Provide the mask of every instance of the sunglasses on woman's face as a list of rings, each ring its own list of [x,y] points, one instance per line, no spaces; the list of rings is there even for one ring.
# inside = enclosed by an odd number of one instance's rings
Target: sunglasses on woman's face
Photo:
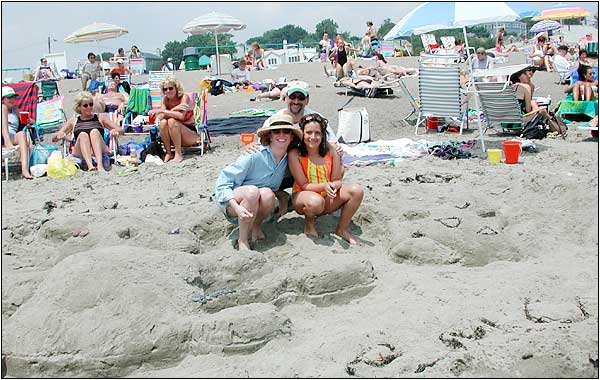
[[[296,100],[304,101],[306,98],[307,97],[300,93],[294,93],[288,96],[292,100]]]
[[[84,108],[93,107],[93,103],[85,103],[80,106]]]
[[[282,133],[286,134],[290,134],[293,132],[289,129],[273,129],[272,132],[274,134],[278,134]]]
[[[167,92],[165,91],[170,91],[174,90],[174,87],[172,86],[168,87],[164,87],[163,90],[163,91]]]

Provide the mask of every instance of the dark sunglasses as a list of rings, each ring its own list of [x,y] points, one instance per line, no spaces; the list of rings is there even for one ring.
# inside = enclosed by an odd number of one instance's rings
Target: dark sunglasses
[[[83,103],[85,104],[81,104],[81,107],[85,108],[92,107],[93,107],[93,103]]]
[[[306,98],[306,96],[300,93],[294,93],[288,96],[291,100],[296,100],[304,101]]]
[[[165,87],[164,86],[163,91],[171,91],[175,89],[175,87],[171,86],[169,87]]]
[[[290,129],[273,129],[271,130],[273,134],[278,134],[282,133],[287,134],[291,134],[292,132],[292,130]]]

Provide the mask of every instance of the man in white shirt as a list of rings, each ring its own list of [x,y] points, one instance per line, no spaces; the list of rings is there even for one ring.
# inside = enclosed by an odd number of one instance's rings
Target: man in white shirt
[[[491,61],[488,56],[487,57],[486,50],[481,47],[477,49],[476,54],[476,59],[473,59],[471,63],[471,68],[474,70],[485,70],[490,68],[490,65]]]
[[[556,70],[560,76],[559,82],[562,83],[566,82],[570,79],[570,75],[572,68],[570,63],[565,57],[568,52],[568,47],[564,45],[558,46],[557,53],[553,59],[553,64]]]
[[[231,76],[233,84],[238,88],[240,84],[242,85],[246,85],[250,84],[250,73],[247,68],[245,59],[241,59],[239,63],[239,67],[231,71]]]

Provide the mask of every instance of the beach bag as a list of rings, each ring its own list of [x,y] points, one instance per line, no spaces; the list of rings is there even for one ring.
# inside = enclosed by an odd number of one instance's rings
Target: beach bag
[[[145,163],[146,157],[149,154],[158,157],[162,160],[165,156],[165,152],[162,147],[160,143],[158,141],[154,141],[149,144],[146,148],[141,151],[140,157],[143,163],[144,161]]]
[[[556,114],[552,112],[550,112],[550,119],[548,120],[548,124],[550,132],[558,132],[563,138],[564,139],[567,133],[568,126],[567,128],[567,126],[561,118],[556,116]]]
[[[370,141],[370,128],[368,114],[366,108],[362,107],[358,107],[354,108],[339,109],[339,121],[337,135],[340,141],[347,144],[354,143],[366,142]]]
[[[39,144],[35,144],[30,154],[30,161],[29,165],[32,166],[40,164],[46,164],[51,154],[55,151],[59,151],[59,148],[57,146],[50,144],[41,144],[37,143]]]
[[[526,125],[523,130],[522,134],[520,136],[521,138],[530,139],[542,139],[546,137],[548,130],[544,125],[543,121],[544,117],[538,112]]]
[[[48,177],[58,179],[73,175],[77,172],[77,168],[75,164],[72,159],[68,158],[63,158],[60,152],[57,151],[52,153],[48,159],[47,169],[47,173]]]

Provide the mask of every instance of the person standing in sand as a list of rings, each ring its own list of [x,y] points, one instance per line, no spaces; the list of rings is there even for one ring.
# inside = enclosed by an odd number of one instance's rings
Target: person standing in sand
[[[182,148],[183,147],[196,145],[199,139],[195,126],[194,115],[192,101],[187,94],[184,93],[183,87],[180,81],[174,77],[170,76],[161,81],[160,86],[163,98],[160,109],[148,111],[149,116],[156,115],[159,120],[159,127],[161,140],[165,148],[165,153],[164,162],[172,161],[178,163],[183,161]],[[175,151],[174,157],[171,148],[173,144]]]
[[[305,216],[304,233],[308,236],[317,237],[316,220],[318,216],[329,214],[341,208],[341,215],[335,233],[352,245],[357,245],[358,241],[348,230],[352,217],[358,209],[365,193],[361,185],[355,184],[342,184],[342,163],[339,155],[331,153],[327,140],[327,120],[318,114],[310,114],[302,117],[299,124],[303,132],[303,138],[298,147],[290,151],[288,161],[289,167],[295,181],[292,195],[295,211],[299,214]]]
[[[225,167],[220,173],[216,182],[214,199],[228,221],[234,224],[239,224],[238,250],[250,250],[249,238],[251,233],[254,240],[261,240],[265,238],[261,223],[273,212],[276,198],[275,193],[279,188],[287,170],[288,152],[290,146],[296,146],[303,135],[299,127],[294,126],[292,118],[287,115],[273,115],[266,122],[266,126],[261,127],[257,132],[261,145],[259,150],[251,154],[240,156],[236,162]]]

